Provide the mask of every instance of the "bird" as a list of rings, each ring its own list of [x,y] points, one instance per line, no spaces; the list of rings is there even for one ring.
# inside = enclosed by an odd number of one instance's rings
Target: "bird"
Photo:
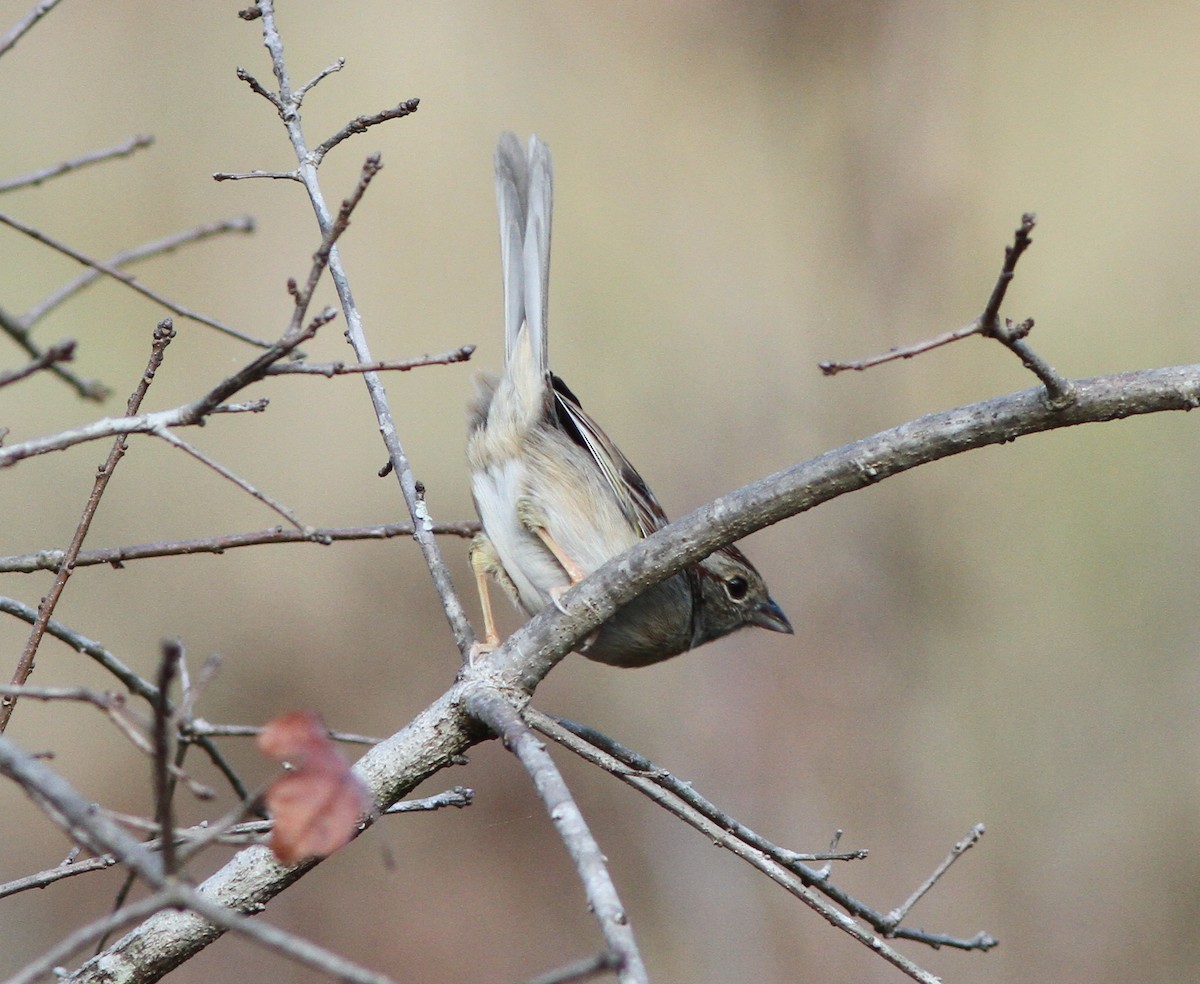
[[[469,551],[485,621],[481,652],[500,644],[487,585],[493,578],[517,606],[531,616],[557,602],[563,593],[598,567],[668,523],[667,516],[643,478],[582,405],[570,388],[548,368],[547,319],[554,165],[547,145],[534,134],[526,151],[512,131],[500,136],[494,159],[504,293],[505,361],[502,374],[480,374],[468,410],[467,456],[473,500],[482,526]],[[782,609],[771,597],[762,576],[740,550],[730,544],[646,590],[611,616],[576,649],[590,660],[621,667],[649,666],[750,625],[788,634],[794,631]]]

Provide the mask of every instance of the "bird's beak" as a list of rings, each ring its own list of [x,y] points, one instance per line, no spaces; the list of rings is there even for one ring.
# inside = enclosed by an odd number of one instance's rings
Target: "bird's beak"
[[[772,631],[789,634],[794,634],[793,628],[780,606],[772,599],[768,598],[766,602],[754,610],[749,620],[752,624]]]

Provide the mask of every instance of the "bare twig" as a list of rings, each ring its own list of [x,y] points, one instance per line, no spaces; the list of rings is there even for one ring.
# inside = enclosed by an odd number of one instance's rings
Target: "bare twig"
[[[262,726],[248,725],[212,724],[199,717],[181,723],[180,734],[181,740],[186,741],[201,737],[257,737],[262,731]],[[333,740],[347,743],[371,746],[379,743],[383,739],[335,730],[329,730],[328,735]]]
[[[48,180],[83,167],[121,157],[129,156],[139,150],[152,146],[154,142],[154,136],[142,134],[133,137],[116,146],[87,153],[26,175],[0,181],[0,194],[17,188],[38,185]]]
[[[0,387],[15,383],[55,364],[73,360],[76,344],[73,340],[66,340],[46,350],[25,366],[20,369],[7,372],[0,372]]]
[[[40,889],[61,880],[95,871],[106,870],[117,863],[114,857],[108,854],[82,861],[70,860],[53,868],[0,884],[0,899],[34,889]]]
[[[154,707],[153,747],[154,781],[157,823],[160,831],[164,874],[171,878],[177,870],[174,833],[174,785],[171,781],[170,752],[173,715],[168,696],[183,657],[183,649],[177,640],[163,642],[158,682],[159,698]]]
[[[607,862],[595,841],[580,810],[548,753],[513,705],[499,692],[484,685],[467,690],[466,703],[469,713],[491,730],[521,761],[572,859],[583,885],[591,911],[598,922],[606,944],[619,958],[619,978],[622,984],[646,984],[648,977],[627,917],[607,868]]]
[[[952,864],[968,850],[977,844],[985,831],[983,823],[976,823],[964,838],[955,844],[947,856],[932,873],[912,894],[902,905],[890,911],[885,919],[893,932],[905,918],[918,901],[925,895],[948,870]]]
[[[391,371],[409,371],[413,369],[427,366],[452,364],[467,361],[477,348],[471,343],[438,355],[428,355],[406,360],[379,361],[367,364],[349,364],[341,362],[318,364],[302,362],[277,363],[270,368],[267,375],[302,374],[317,374],[329,377],[344,374],[359,374],[368,372]]]
[[[133,693],[152,703],[157,699],[157,690],[154,686],[124,664],[114,655],[99,643],[68,627],[55,619],[50,619],[46,626],[46,633],[60,640],[73,649],[90,657],[121,682]],[[0,612],[12,615],[32,625],[38,618],[38,610],[15,599],[0,596]]]
[[[310,543],[325,546],[337,541],[384,539],[413,535],[412,523],[397,523],[363,527],[339,528],[317,528],[307,531],[278,527],[258,531],[176,541],[168,541],[80,551],[74,567],[108,564],[118,568],[132,560],[203,553],[221,554],[232,549],[265,544]],[[63,561],[65,551],[61,549],[47,549],[28,554],[0,558],[0,573],[29,573],[45,570],[56,571]],[[455,523],[436,523],[433,529],[433,534],[469,538],[479,531],[478,521],[462,521]]]
[[[832,375],[847,370],[861,371],[894,360],[911,358],[941,346],[975,335],[994,338],[1021,358],[1023,365],[1037,376],[1045,386],[1047,399],[1053,408],[1060,408],[1069,404],[1073,398],[1070,384],[1030,347],[1025,340],[1034,325],[1033,319],[1028,319],[1016,325],[1007,320],[1001,323],[999,311],[1014,275],[1017,262],[1032,243],[1031,233],[1036,224],[1034,213],[1024,213],[1011,245],[1006,247],[1004,263],[983,312],[969,324],[937,335],[923,341],[890,349],[885,353],[852,362],[822,362],[818,366],[825,375]]]
[[[330,75],[342,70],[345,65],[345,58],[339,58],[321,71],[309,81],[296,89],[293,97],[296,107],[300,105],[309,91]]]
[[[360,116],[346,124],[343,128],[323,142],[312,151],[315,164],[319,165],[328,152],[334,147],[352,135],[364,133],[371,127],[390,120],[403,118],[416,112],[419,105],[419,98],[410,98],[393,107],[374,114]],[[295,97],[297,106],[309,87],[324,76],[320,76],[312,82],[298,90]]]
[[[110,391],[106,386],[95,380],[85,380],[63,365],[56,363],[48,367],[49,371],[70,385],[82,398],[99,402],[107,398]],[[35,359],[43,358],[46,352],[34,342],[30,332],[23,320],[12,315],[0,308],[0,330],[11,337],[28,354]]]
[[[126,448],[123,435],[117,438],[104,464],[98,472],[74,535],[56,575],[55,582],[39,607],[38,615],[14,671],[11,682],[18,685],[25,683],[33,668],[34,658],[56,605],[73,571],[73,562],[81,547],[109,481]],[[157,326],[153,334],[151,352],[147,365],[127,404],[127,413],[132,415],[136,413],[174,335],[174,330],[170,321],[166,319]],[[0,700],[0,732],[4,732],[15,706],[16,697],[5,697]]]
[[[620,969],[620,957],[611,951],[604,951],[592,957],[585,958],[527,981],[526,984],[572,984],[576,982],[589,980]]]
[[[121,908],[118,912],[79,931],[9,980],[9,984],[32,982],[79,948],[119,926],[154,913],[167,911],[167,919],[182,919],[186,913],[170,911],[177,909],[190,910],[212,926],[237,932],[281,954],[355,984],[392,984],[390,978],[370,971],[290,933],[245,916],[168,877],[161,857],[126,832],[116,821],[93,809],[68,783],[43,764],[20,750],[8,739],[0,735],[0,773],[15,780],[55,822],[67,829],[76,841],[99,853],[111,853],[158,892],[150,898]]]
[[[602,767],[624,781],[641,789],[647,783],[660,787],[684,805],[731,834],[788,867],[802,862],[863,860],[868,856],[867,850],[800,853],[780,848],[763,838],[704,798],[693,787],[626,746],[593,728],[568,720],[547,715],[529,706],[524,713],[525,720],[534,728],[575,753]],[[679,814],[671,805],[660,800],[660,804]]]
[[[290,508],[257,488],[234,472],[229,468],[172,432],[169,428],[164,426],[149,432],[189,455],[208,467],[284,518],[303,534],[308,535],[312,528],[300,520]]]
[[[163,295],[137,282],[136,278],[104,262],[88,256],[68,245],[5,213],[0,213],[0,222],[109,277],[125,285],[176,315],[207,326],[252,345],[262,348],[268,348],[270,343],[246,334],[213,318],[182,306]]]
[[[27,964],[5,982],[5,984],[31,984],[44,978],[70,956],[120,928],[159,911],[169,903],[164,893],[155,893],[148,897],[120,907],[114,911],[74,930],[43,955]]]
[[[151,257],[171,252],[181,247],[215,236],[231,232],[250,233],[255,230],[254,220],[247,215],[216,221],[174,234],[114,254],[103,261],[106,266],[117,268]],[[30,328],[65,301],[103,276],[101,270],[89,268],[21,315],[21,323]]]
[[[43,17],[59,4],[60,0],[40,0],[28,14],[4,35],[0,37],[0,58],[10,49]]]
[[[283,180],[300,181],[299,171],[281,172],[274,172],[257,170],[246,172],[213,172],[212,177],[215,181],[240,180],[263,178],[277,180]]]
[[[451,807],[462,809],[471,806],[474,800],[474,790],[466,787],[458,786],[441,793],[415,800],[404,800],[394,804],[384,812],[384,816],[408,812],[429,812]]]

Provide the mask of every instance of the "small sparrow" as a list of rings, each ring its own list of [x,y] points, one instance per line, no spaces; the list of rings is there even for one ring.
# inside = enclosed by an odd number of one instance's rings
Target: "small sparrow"
[[[547,364],[547,311],[553,181],[551,156],[546,145],[533,135],[526,155],[514,133],[502,134],[494,157],[505,299],[505,370],[499,377],[487,373],[477,378],[478,392],[469,409],[468,457],[473,497],[483,530],[473,543],[471,555],[485,619],[484,651],[499,644],[486,580],[492,576],[523,611],[533,616],[598,567],[669,522],[644,480]],[[632,668],[656,663],[750,624],[786,634],[794,631],[782,610],[769,594],[763,578],[741,551],[730,545],[642,593],[604,622],[578,650],[589,659]]]

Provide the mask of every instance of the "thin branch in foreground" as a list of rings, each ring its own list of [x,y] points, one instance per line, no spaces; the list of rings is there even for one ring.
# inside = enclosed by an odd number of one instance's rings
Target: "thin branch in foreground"
[[[75,340],[66,340],[47,349],[37,357],[20,369],[6,372],[0,372],[0,388],[17,382],[58,363],[71,361],[75,355],[76,344]]]
[[[950,868],[952,864],[968,850],[976,845],[985,832],[983,823],[976,823],[964,838],[954,845],[949,853],[933,872],[912,894],[904,903],[887,914],[887,923],[895,930],[916,904]]]
[[[619,958],[621,984],[648,984],[648,977],[627,916],[608,871],[606,859],[596,843],[579,808],[544,745],[521,718],[517,710],[498,690],[479,684],[468,690],[465,701],[468,712],[500,738],[507,749],[515,754],[528,774],[575,866],[584,888],[591,912],[598,922],[606,944]]]
[[[153,746],[155,813],[159,830],[167,833],[160,838],[164,873],[169,878],[174,876],[178,869],[173,832],[175,828],[174,795],[174,784],[171,780],[170,765],[171,736],[173,713],[168,696],[172,685],[178,674],[183,657],[183,647],[176,639],[163,642],[158,681],[159,698],[154,707]]]
[[[48,623],[74,569],[73,562],[81,548],[102,497],[115,470],[127,447],[123,435],[118,435],[105,462],[98,471],[75,532],[56,575],[54,583],[39,607],[38,614],[10,681],[17,686],[26,683],[34,664],[34,658],[46,630]],[[127,403],[128,415],[136,414],[153,378],[164,357],[166,348],[174,336],[174,330],[170,319],[164,319],[156,328],[152,337],[151,351],[147,365]],[[15,707],[16,697],[0,698],[0,733],[5,730]]]
[[[300,532],[307,535],[312,528],[302,522],[290,508],[257,488],[224,465],[195,446],[181,438],[166,427],[162,427],[151,432],[156,436],[196,459],[284,518]]]
[[[248,234],[255,231],[255,221],[247,215],[211,222],[115,253],[103,261],[106,266],[120,268],[137,261],[172,252],[181,247],[215,236],[235,232]],[[45,317],[48,313],[97,280],[103,275],[100,270],[89,268],[35,305],[21,316],[22,324],[30,328]]]
[[[318,165],[332,148],[353,135],[364,133],[371,127],[395,119],[403,118],[416,112],[419,105],[419,98],[410,98],[390,108],[371,115],[360,116],[351,121],[312,151],[314,163]],[[325,76],[321,76],[297,90],[295,99],[298,106],[308,88]]]
[[[104,401],[110,394],[108,387],[95,380],[86,380],[78,376],[70,369],[57,362],[48,366],[49,370],[73,388],[81,398],[97,402]],[[33,359],[41,359],[46,352],[34,342],[30,331],[23,321],[0,308],[0,330],[9,336]]]
[[[427,355],[406,360],[381,361],[363,364],[350,364],[339,362],[318,364],[303,362],[276,363],[268,371],[267,375],[304,374],[319,374],[328,378],[336,375],[386,371],[407,371],[426,366],[454,364],[469,360],[477,347],[472,344],[467,344],[448,352],[437,355]]]
[[[160,911],[167,903],[163,895],[156,893],[147,898],[125,905],[110,913],[74,930],[43,955],[27,964],[5,982],[5,984],[33,984],[50,974],[74,953],[87,947],[122,927]]]
[[[116,158],[129,156],[141,149],[152,146],[154,142],[153,135],[139,134],[116,146],[87,153],[26,175],[0,181],[0,194],[22,187],[35,186],[59,176],[84,167]]]
[[[57,251],[83,265],[93,269],[121,283],[176,315],[209,327],[246,343],[262,348],[269,348],[271,343],[251,336],[204,314],[194,311],[139,283],[136,278],[104,262],[91,257],[23,222],[5,213],[0,213],[0,222]]]
[[[527,981],[526,984],[571,984],[592,979],[612,971],[619,971],[621,965],[619,955],[607,950],[592,957],[585,958]]]
[[[6,53],[39,21],[55,7],[61,0],[40,0],[28,14],[4,35],[0,37],[0,58]]]
[[[123,830],[118,823],[102,813],[50,769],[0,735],[0,773],[16,781],[54,822],[67,828],[73,838],[97,853],[111,853],[156,891],[150,898],[121,908],[118,912],[79,930],[53,950],[9,980],[8,984],[31,984],[80,947],[131,921],[167,911],[167,919],[183,920],[186,909],[224,931],[235,931],[278,953],[354,984],[393,984],[392,979],[369,970],[293,934],[248,917],[166,876],[161,857]]]

